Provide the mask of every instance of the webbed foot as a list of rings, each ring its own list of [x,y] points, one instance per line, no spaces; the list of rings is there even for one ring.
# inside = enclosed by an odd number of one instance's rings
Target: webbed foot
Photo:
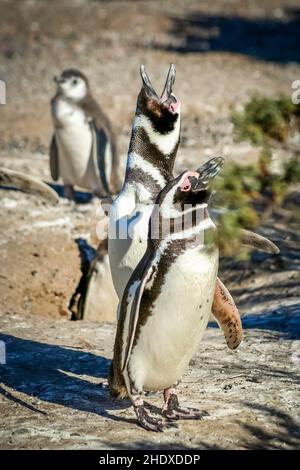
[[[209,413],[205,411],[200,410],[193,408],[184,408],[180,407],[178,397],[176,393],[174,388],[170,389],[166,389],[164,392],[165,404],[163,409],[162,414],[165,418],[170,419],[176,420],[181,419],[196,419],[198,420],[204,417],[209,415]]]
[[[134,406],[135,411],[139,424],[145,429],[151,431],[158,432],[162,432],[164,427],[163,420],[161,419],[155,418],[148,414],[144,406],[145,405],[137,405],[139,406]]]

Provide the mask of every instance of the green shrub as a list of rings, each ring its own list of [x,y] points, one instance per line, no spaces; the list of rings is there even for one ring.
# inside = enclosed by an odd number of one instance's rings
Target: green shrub
[[[289,183],[299,183],[300,181],[300,155],[296,155],[287,161],[284,167],[285,175],[285,180]]]
[[[231,119],[234,125],[235,133],[238,140],[249,140],[256,145],[262,145],[270,141],[270,139],[281,142],[285,142],[291,131],[291,123],[293,116],[300,116],[300,110],[298,106],[293,104],[289,96],[282,95],[278,98],[270,98],[258,96],[253,96],[251,100],[246,104],[243,112],[237,113],[233,113]]]

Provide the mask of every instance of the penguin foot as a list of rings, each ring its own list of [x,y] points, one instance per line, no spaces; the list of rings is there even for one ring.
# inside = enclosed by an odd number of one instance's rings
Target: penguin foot
[[[187,419],[201,419],[204,417],[209,415],[209,413],[205,411],[200,410],[193,408],[184,408],[180,407],[178,397],[174,391],[170,392],[167,389],[164,393],[165,397],[165,404],[163,409],[162,414],[165,418],[172,420]]]
[[[148,414],[145,408],[144,401],[140,395],[131,395],[132,403],[140,426],[149,431],[159,432],[163,431],[163,421],[161,418],[157,419]]]
[[[134,406],[135,411],[138,421],[141,426],[142,427],[147,430],[157,432],[162,432],[164,427],[162,419],[159,419],[155,418],[148,414],[144,406],[145,405],[137,405],[139,406]]]
[[[72,185],[66,185],[65,183],[64,188],[64,197],[69,200],[74,201],[75,201],[75,193],[74,189]]]

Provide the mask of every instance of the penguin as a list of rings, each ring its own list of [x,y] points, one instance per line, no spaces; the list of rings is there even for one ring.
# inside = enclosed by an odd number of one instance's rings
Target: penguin
[[[52,178],[55,182],[61,175],[64,185],[64,195],[70,199],[75,199],[74,185],[88,190],[98,196],[109,196],[118,192],[121,186],[120,167],[115,135],[110,122],[92,95],[87,77],[77,69],[67,69],[58,77],[54,77],[57,87],[57,91],[51,102],[51,111],[54,128],[54,132],[50,147],[50,169]]]
[[[56,192],[52,188],[42,181],[20,172],[5,168],[1,167],[0,170],[0,186],[8,188],[15,188],[23,191],[37,196],[45,202],[54,205],[58,204],[59,198]]]
[[[163,431],[164,421],[150,416],[145,409],[142,394],[151,391],[164,391],[164,403],[162,415],[169,420],[176,419],[201,419],[206,413],[198,410],[181,408],[177,396],[176,387],[196,350],[207,326],[214,302],[218,311],[228,308],[228,299],[215,296],[217,280],[219,254],[217,246],[205,243],[207,231],[215,229],[215,225],[206,210],[210,196],[209,180],[217,175],[223,163],[222,157],[211,160],[204,171],[186,171],[166,185],[157,197],[149,223],[147,246],[146,252],[133,272],[124,291],[120,311],[120,317],[117,327],[113,359],[108,382],[110,392],[113,397],[123,398],[127,396],[131,399],[139,424],[147,430]]]
[[[125,181],[121,191],[113,203],[109,211],[109,238],[108,247],[113,282],[120,301],[131,274],[145,252],[147,241],[148,221],[157,195],[173,177],[173,167],[180,139],[180,111],[181,105],[179,99],[173,94],[172,89],[176,74],[175,66],[171,63],[162,94],[160,96],[156,93],[143,64],[140,69],[142,81],[142,87],[138,96],[136,110],[129,147],[125,177]]]

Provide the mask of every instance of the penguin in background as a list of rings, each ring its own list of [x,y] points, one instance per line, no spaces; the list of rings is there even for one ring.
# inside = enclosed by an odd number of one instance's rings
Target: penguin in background
[[[74,185],[88,190],[99,197],[115,195],[120,189],[122,181],[120,177],[120,164],[117,149],[116,137],[109,120],[91,94],[89,83],[85,75],[76,69],[67,69],[58,77],[54,77],[57,87],[57,91],[51,102],[51,109],[54,131],[50,147],[50,166],[51,176],[55,182],[61,176],[64,186],[64,196],[70,199],[75,199]]]

